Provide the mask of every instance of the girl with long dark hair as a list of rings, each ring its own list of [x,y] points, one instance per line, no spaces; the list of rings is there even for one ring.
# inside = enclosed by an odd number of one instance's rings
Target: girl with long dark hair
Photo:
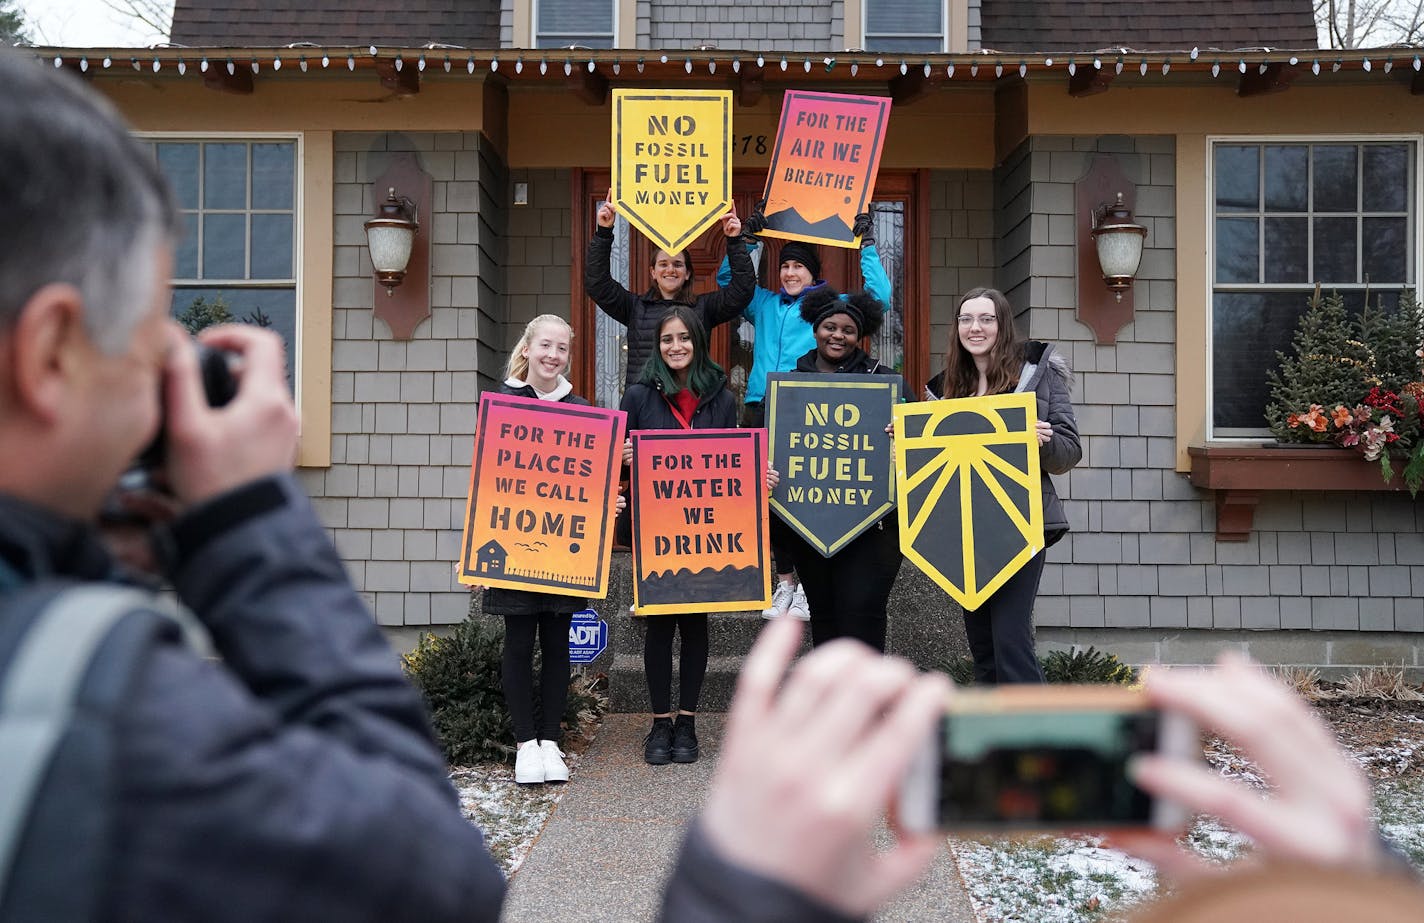
[[[626,413],[628,433],[640,430],[725,429],[736,427],[737,401],[726,387],[726,374],[710,357],[706,329],[690,307],[674,304],[656,328],[654,347],[639,380],[626,391],[621,407]],[[651,765],[694,762],[700,754],[694,721],[708,662],[708,615],[701,612],[647,616],[644,663],[652,712],[652,727],[645,740],[644,759]],[[672,648],[675,634],[681,634],[678,710],[675,719],[671,704]],[[632,464],[631,439],[624,447],[624,464]],[[774,483],[776,472],[768,470],[768,483]]]

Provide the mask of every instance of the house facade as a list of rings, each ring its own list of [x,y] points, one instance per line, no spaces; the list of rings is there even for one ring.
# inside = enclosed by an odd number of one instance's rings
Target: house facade
[[[734,90],[734,200],[743,215],[761,195],[784,90],[807,88],[894,98],[876,195],[877,240],[894,288],[893,320],[871,348],[919,390],[941,368],[959,293],[992,284],[1010,295],[1023,333],[1059,344],[1071,359],[1084,462],[1058,482],[1074,531],[1050,551],[1036,612],[1041,645],[1095,644],[1134,662],[1202,662],[1225,646],[1242,646],[1268,662],[1347,667],[1374,663],[1424,667],[1424,508],[1362,461],[1288,457],[1265,444],[1265,377],[1317,282],[1352,301],[1417,287],[1421,257],[1421,146],[1424,100],[1418,48],[1317,51],[1309,2],[1185,0],[1170,5],[989,0],[828,0],[759,5],[632,0],[415,3],[397,14],[366,2],[315,2],[280,11],[216,0],[178,0],[171,46],[152,49],[35,49],[40,64],[74,69],[123,109],[176,181],[190,232],[179,255],[174,311],[221,299],[237,314],[266,319],[288,339],[302,414],[301,476],[377,620],[397,633],[465,619],[471,596],[454,579],[479,392],[498,383],[507,351],[532,316],[555,312],[575,324],[575,386],[603,406],[618,404],[625,333],[582,295],[582,254],[609,181],[610,88],[629,86]],[[396,322],[373,275],[362,226],[387,192],[383,177],[411,170],[428,178],[428,272],[406,281],[421,311]],[[1147,231],[1142,265],[1124,302],[1103,306],[1087,232],[1103,190],[1118,187]],[[649,247],[619,221],[615,271],[638,290]],[[738,384],[746,379],[751,330],[720,328],[713,347]],[[830,252],[825,274],[844,288],[859,284],[855,262]],[[721,255],[711,234],[690,249],[704,284]]]

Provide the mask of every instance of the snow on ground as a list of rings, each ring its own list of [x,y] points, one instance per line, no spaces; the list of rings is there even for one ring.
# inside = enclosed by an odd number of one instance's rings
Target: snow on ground
[[[513,767],[507,764],[484,763],[475,766],[454,768],[449,775],[458,793],[462,814],[484,832],[487,847],[508,876],[516,872],[541,832],[567,786],[559,784],[519,785],[513,781]],[[572,773],[576,772],[579,756],[568,752],[565,758]]]
[[[1041,921],[1045,923],[1075,923],[1082,920],[1095,920],[1137,903],[1156,892],[1156,877],[1151,865],[1117,851],[1103,848],[1096,837],[1079,836],[1064,838],[1042,837],[1011,841],[996,839],[951,840],[951,847],[978,918],[983,923],[1007,923],[1011,921]]]

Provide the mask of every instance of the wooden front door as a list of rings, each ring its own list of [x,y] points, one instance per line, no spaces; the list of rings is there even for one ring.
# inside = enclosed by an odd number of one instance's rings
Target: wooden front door
[[[927,175],[922,171],[880,172],[873,198],[876,215],[877,250],[893,285],[892,305],[881,333],[864,347],[884,363],[900,370],[906,377],[910,395],[917,394],[925,380],[928,363],[928,240]],[[574,379],[577,391],[601,406],[616,407],[622,395],[626,350],[626,329],[602,313],[582,291],[583,261],[598,205],[607,195],[610,174],[605,170],[576,171],[572,214],[573,276],[572,317],[576,332]],[[650,286],[649,268],[655,251],[651,243],[620,219],[615,227],[612,272],[630,291],[643,292]],[[748,322],[731,322],[711,331],[712,357],[728,371],[730,384],[740,399],[750,369],[755,331]],[[698,293],[714,290],[717,271],[725,255],[724,235],[716,224],[688,248]],[[843,248],[820,246],[823,278],[840,291],[856,291],[863,287],[858,252]],[[739,215],[749,215],[762,194],[766,173],[759,171],[736,171],[733,180],[734,203]],[[759,285],[778,291],[779,252],[784,241],[765,237],[758,265]]]

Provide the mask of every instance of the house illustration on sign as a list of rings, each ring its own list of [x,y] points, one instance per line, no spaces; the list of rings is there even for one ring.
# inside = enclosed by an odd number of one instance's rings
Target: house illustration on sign
[[[507,556],[506,550],[495,540],[491,540],[479,549],[476,560],[477,573],[481,575],[504,575]]]

